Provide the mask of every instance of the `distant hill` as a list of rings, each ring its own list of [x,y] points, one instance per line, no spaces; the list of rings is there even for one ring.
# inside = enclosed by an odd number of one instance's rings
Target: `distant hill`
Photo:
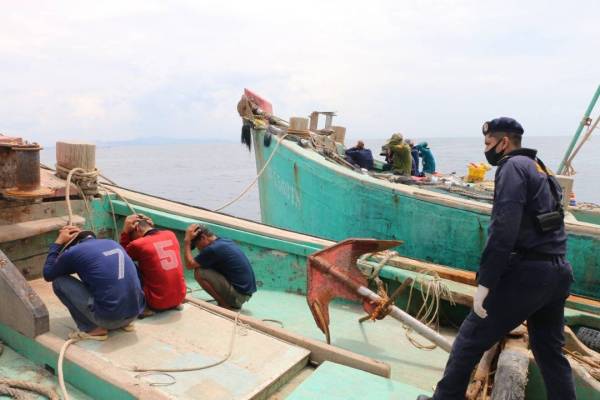
[[[180,138],[158,137],[142,137],[133,139],[120,141],[96,141],[96,145],[99,147],[120,146],[135,145],[155,145],[178,144],[191,144],[214,143],[232,143],[236,141],[232,140],[228,140],[220,138]]]

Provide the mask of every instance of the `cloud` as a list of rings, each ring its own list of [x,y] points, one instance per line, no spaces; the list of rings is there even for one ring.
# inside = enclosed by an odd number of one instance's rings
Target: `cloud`
[[[592,0],[570,5],[563,2],[469,1],[306,1],[299,3],[275,1],[192,1],[162,2],[152,1],[66,2],[14,4],[7,8],[0,29],[1,82],[0,131],[48,143],[67,137],[110,140],[149,136],[200,137],[238,140],[240,122],[234,107],[245,86],[251,88],[272,101],[279,116],[307,115],[314,109],[338,110],[338,122],[348,127],[349,137],[383,137],[399,129],[413,136],[467,135],[477,131],[483,120],[499,115],[517,116],[531,134],[571,134],[599,81],[597,67],[600,56],[589,47],[600,35],[600,27],[595,21],[600,5]]]

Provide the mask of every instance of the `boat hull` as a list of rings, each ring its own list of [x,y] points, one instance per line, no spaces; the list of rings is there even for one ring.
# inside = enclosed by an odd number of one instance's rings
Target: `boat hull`
[[[473,271],[477,270],[481,252],[485,245],[490,219],[491,205],[462,199],[400,184],[394,184],[356,172],[329,161],[315,151],[304,149],[295,142],[284,140],[258,180],[262,222],[269,225],[292,230],[333,240],[340,240],[350,237],[366,237],[403,240],[404,244],[397,250],[405,256]],[[600,226],[591,224],[578,223],[569,225],[568,258],[573,266],[575,278],[573,293],[597,299],[600,298]],[[276,140],[266,147],[263,140],[264,130],[253,131],[257,171],[261,170],[276,146]]]

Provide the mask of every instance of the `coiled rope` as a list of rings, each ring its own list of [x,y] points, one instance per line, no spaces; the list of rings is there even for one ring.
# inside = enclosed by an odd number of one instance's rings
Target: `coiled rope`
[[[30,398],[21,391],[27,391],[36,393],[46,397],[51,400],[60,400],[58,394],[53,390],[45,387],[41,385],[21,380],[7,379],[0,376],[0,395],[11,397],[18,400],[22,399],[24,400]],[[0,356],[2,355],[4,348],[3,343],[0,341]]]
[[[413,290],[416,283],[419,284],[421,295],[422,305],[414,317],[426,325],[434,328],[439,331],[439,311],[441,300],[444,297],[448,299],[451,305],[455,305],[451,291],[435,271],[425,269],[420,271],[415,280],[412,282],[407,303],[406,310],[408,312],[411,305]],[[428,345],[423,344],[412,336],[413,331],[410,327],[404,326],[406,336],[410,343],[418,349],[427,350],[433,350],[438,346],[434,344]]]
[[[600,382],[600,356],[595,357],[582,355],[582,354],[576,351],[571,351],[565,348],[563,349],[567,356],[579,362],[594,379]]]

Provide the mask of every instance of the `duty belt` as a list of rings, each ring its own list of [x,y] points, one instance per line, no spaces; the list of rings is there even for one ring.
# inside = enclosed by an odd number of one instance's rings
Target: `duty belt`
[[[517,254],[524,260],[535,261],[552,261],[564,256],[564,254],[553,254],[540,252],[533,250],[517,249],[513,252]]]

